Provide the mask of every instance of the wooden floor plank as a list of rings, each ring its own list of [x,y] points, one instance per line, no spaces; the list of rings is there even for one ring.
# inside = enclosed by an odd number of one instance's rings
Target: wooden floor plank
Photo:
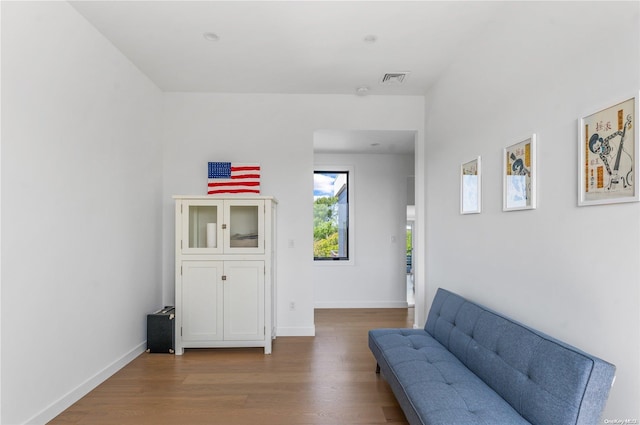
[[[414,309],[322,309],[315,312],[316,337],[279,337],[274,342],[272,355],[264,355],[262,348],[222,349],[187,349],[182,356],[144,353],[49,423],[53,425],[131,425],[190,424],[335,425],[408,424],[388,385],[381,376],[375,373],[375,361],[368,348],[367,333],[369,329],[388,327],[412,327]]]

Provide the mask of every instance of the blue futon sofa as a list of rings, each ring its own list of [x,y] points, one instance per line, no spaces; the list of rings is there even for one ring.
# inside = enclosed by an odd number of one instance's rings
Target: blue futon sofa
[[[598,423],[614,379],[615,366],[467,300],[440,287],[433,301],[424,329],[378,329],[369,331],[369,346],[378,364],[377,372],[381,372],[390,385],[410,424],[437,425],[584,425]]]

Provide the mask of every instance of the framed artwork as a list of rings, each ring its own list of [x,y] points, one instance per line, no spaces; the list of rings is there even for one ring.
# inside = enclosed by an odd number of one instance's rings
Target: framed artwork
[[[476,159],[462,164],[460,168],[461,185],[460,194],[460,214],[466,214],[481,213],[481,158],[479,155]]]
[[[507,147],[503,151],[503,211],[523,210],[536,208],[536,136],[534,133],[532,136],[520,142]]]
[[[637,176],[635,172],[635,167],[638,161],[638,128],[637,124],[638,104],[638,96],[636,95],[606,108],[601,109],[579,119],[579,178],[578,205],[583,206],[638,201]]]
[[[260,194],[260,177],[261,171],[260,164],[255,163],[247,164],[227,162],[208,162],[207,195],[230,194]]]

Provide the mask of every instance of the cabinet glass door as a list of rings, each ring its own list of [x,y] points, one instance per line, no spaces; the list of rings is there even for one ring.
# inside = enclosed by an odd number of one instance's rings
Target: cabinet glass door
[[[239,253],[264,253],[264,201],[260,200],[234,200],[225,202],[225,219],[228,225],[227,230],[224,235],[225,251]]]
[[[183,205],[182,214],[186,214],[183,220],[183,233],[182,248],[183,252],[200,253],[217,253],[222,252],[222,202],[214,201],[203,203],[192,203],[188,202]]]

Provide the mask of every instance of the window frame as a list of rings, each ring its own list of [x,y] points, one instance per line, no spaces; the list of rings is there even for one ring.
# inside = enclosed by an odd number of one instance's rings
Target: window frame
[[[314,265],[353,265],[355,256],[355,226],[354,222],[355,215],[354,167],[341,165],[314,165],[314,175],[317,173],[347,173],[347,200],[348,204],[347,237],[347,257],[313,257]]]

